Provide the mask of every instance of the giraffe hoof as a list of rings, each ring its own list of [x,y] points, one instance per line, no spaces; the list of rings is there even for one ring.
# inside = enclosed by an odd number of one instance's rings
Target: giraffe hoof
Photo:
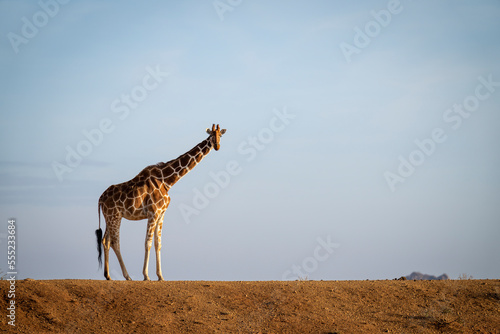
[[[150,279],[151,278],[148,277],[144,278],[144,281],[150,281]]]
[[[129,277],[127,277],[126,279],[127,281],[131,281],[133,280]]]

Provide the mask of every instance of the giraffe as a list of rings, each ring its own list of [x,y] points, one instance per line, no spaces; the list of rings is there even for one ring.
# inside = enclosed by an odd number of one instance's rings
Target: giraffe
[[[107,280],[111,280],[109,273],[109,249],[113,249],[119,262],[125,280],[131,280],[126,268],[120,252],[119,232],[122,218],[130,220],[137,220],[148,219],[145,243],[145,254],[143,270],[144,280],[150,280],[148,273],[148,264],[154,234],[156,257],[156,273],[159,281],[163,280],[160,255],[161,245],[161,237],[164,214],[170,203],[168,192],[173,185],[197,165],[213,148],[217,151],[220,147],[220,138],[227,131],[214,124],[211,129],[206,129],[209,137],[181,156],[165,163],[161,162],[144,168],[139,174],[129,181],[116,185],[112,185],[103,192],[99,199],[98,204],[99,227],[96,231],[99,266],[102,266],[102,247],[104,247],[104,275]],[[100,221],[101,209],[106,223],[106,229],[103,237]]]

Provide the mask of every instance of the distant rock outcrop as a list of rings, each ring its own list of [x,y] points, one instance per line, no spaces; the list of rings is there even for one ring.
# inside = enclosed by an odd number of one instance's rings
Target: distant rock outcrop
[[[423,274],[419,272],[414,272],[409,275],[405,277],[409,280],[448,280],[449,278],[447,274],[443,274],[439,276],[436,277],[436,276],[425,274]]]

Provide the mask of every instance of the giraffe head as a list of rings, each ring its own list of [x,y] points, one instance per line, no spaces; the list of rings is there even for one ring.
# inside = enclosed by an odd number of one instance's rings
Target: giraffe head
[[[212,129],[207,128],[206,132],[210,135],[210,139],[213,147],[216,151],[219,150],[220,146],[220,139],[222,135],[226,132],[226,129],[220,129],[220,125],[215,126],[215,124],[213,124]]]

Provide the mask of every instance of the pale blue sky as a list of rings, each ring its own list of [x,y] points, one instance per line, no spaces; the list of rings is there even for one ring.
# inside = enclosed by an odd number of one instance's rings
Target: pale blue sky
[[[175,158],[206,138],[205,129],[215,122],[227,129],[218,152],[213,152],[171,190],[171,204],[165,216],[162,255],[163,275],[168,280],[279,280],[306,276],[310,279],[382,279],[398,277],[416,271],[456,278],[463,272],[478,278],[500,278],[500,149],[500,61],[500,3],[496,1],[343,1],[156,1],[60,2],[42,1],[0,1],[0,80],[0,214],[0,241],[4,248],[8,217],[18,219],[18,269],[20,278],[103,278],[97,267],[94,232],[98,226],[97,199],[109,185],[129,180],[147,165]],[[141,279],[146,222],[122,221],[121,251],[132,279]],[[227,180],[217,185],[213,175],[220,175],[230,163],[239,167]],[[67,166],[68,149],[88,154],[71,166]],[[90,143],[85,134],[101,126],[107,131]],[[115,255],[111,255],[112,278],[122,279]],[[53,164],[72,170],[56,175]],[[154,254],[150,263],[150,276],[155,279]],[[191,207],[197,213],[186,216],[185,207]],[[344,45],[358,50],[348,55]],[[333,248],[321,248],[328,239]],[[430,141],[436,128],[440,135]],[[291,115],[283,121],[278,115]],[[0,263],[5,272],[6,259]]]

